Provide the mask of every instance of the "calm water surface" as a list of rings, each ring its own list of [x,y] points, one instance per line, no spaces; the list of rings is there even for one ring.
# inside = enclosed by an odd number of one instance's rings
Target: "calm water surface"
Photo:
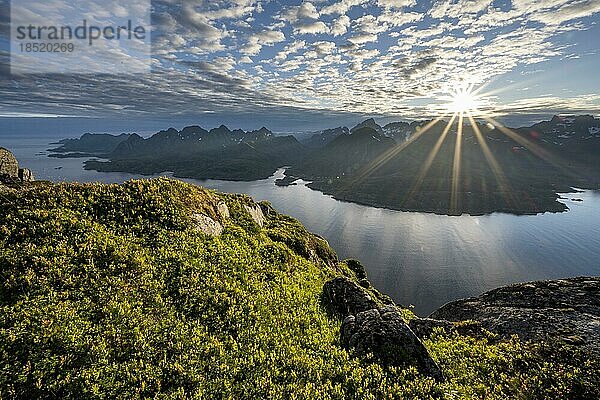
[[[502,285],[529,280],[558,278],[585,275],[600,275],[600,192],[588,192],[565,195],[570,212],[532,216],[518,216],[499,214],[475,217],[469,216],[453,217],[411,212],[400,212],[341,202],[306,187],[304,183],[288,187],[276,187],[273,181],[284,172],[280,169],[273,178],[253,182],[201,181],[187,180],[211,188],[227,192],[248,193],[257,200],[268,200],[280,211],[298,218],[308,229],[325,237],[341,258],[358,258],[367,268],[369,278],[376,287],[403,305],[414,305],[417,314],[426,315],[448,301],[471,296]],[[47,180],[118,182],[143,176],[123,173],[101,173],[82,170],[83,159],[49,159],[45,152],[57,138],[41,137],[26,139],[0,136],[0,145],[13,151],[22,165],[33,170],[36,178]],[[571,198],[582,199],[581,203]]]

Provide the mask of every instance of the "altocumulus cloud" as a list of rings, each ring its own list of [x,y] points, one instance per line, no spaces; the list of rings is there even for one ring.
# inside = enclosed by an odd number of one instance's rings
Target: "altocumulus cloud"
[[[574,1],[570,0],[515,0],[501,4],[487,0],[440,0],[422,3],[414,0],[345,0],[272,2],[260,0],[178,1],[158,0],[153,2],[153,73],[134,77],[105,74],[72,76],[58,75],[18,76],[8,74],[8,40],[1,40],[0,57],[0,115],[78,115],[143,117],[148,115],[191,116],[214,112],[311,115],[318,112],[394,115],[409,117],[423,116],[430,111],[427,102],[434,102],[452,85],[465,80],[478,85],[533,65],[546,65],[543,69],[551,68],[553,63],[575,60],[584,63],[587,56],[572,53],[578,38],[588,38],[599,19],[600,2],[593,0]],[[523,98],[502,99],[502,93],[493,98],[502,112],[539,112],[545,108],[599,113],[597,80],[587,87],[591,92],[570,92],[566,95],[548,96],[521,90]],[[7,25],[6,0],[0,1],[0,27]]]

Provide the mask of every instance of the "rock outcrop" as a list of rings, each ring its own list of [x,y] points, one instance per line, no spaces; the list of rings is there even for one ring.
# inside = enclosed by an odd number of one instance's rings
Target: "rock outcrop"
[[[430,356],[423,344],[406,324],[397,308],[393,306],[388,306],[378,309],[373,309],[349,316],[344,319],[341,329],[341,337],[342,345],[346,348],[353,348],[359,356],[372,353],[382,365],[404,367],[410,365],[414,365],[420,373],[440,381],[445,381],[444,376],[440,368]]]
[[[201,231],[207,235],[216,236],[221,235],[224,229],[224,225],[223,222],[231,217],[228,206],[224,201],[220,201],[213,207],[218,220],[214,219],[207,215],[200,213],[195,213],[191,215],[195,225],[195,229]]]
[[[261,227],[263,227],[265,222],[265,217],[261,208],[258,204],[251,205],[253,206],[243,205],[246,210],[250,215],[255,223]]]
[[[434,319],[452,321],[474,320],[479,322],[483,327],[503,338],[516,334],[523,340],[557,339],[569,343],[578,345],[600,356],[600,278],[581,277],[549,281],[542,281],[511,285],[490,291],[476,297],[448,303],[429,316]]]
[[[351,270],[355,273],[356,277],[360,280],[365,279],[367,278],[366,271],[363,265],[358,260],[354,259],[346,259],[344,261],[350,270]]]
[[[20,169],[17,160],[11,152],[4,148],[0,147],[0,183],[19,183],[30,182],[34,180],[32,172],[28,169]]]
[[[372,309],[376,309],[378,305],[368,293],[353,281],[344,277],[337,277],[325,283],[323,290],[323,297],[325,304],[331,308],[335,312],[343,316],[355,314]]]
[[[0,176],[18,177],[19,169],[18,162],[11,152],[4,148],[0,148]]]
[[[195,229],[204,233],[208,235],[215,236],[220,235],[223,231],[223,226],[218,222],[208,216],[201,214],[197,213],[192,215],[195,225]]]
[[[380,306],[366,290],[351,280],[345,277],[337,277],[325,283],[323,290],[323,301],[333,311],[345,317],[340,330],[340,338],[343,348],[353,349],[359,357],[372,353],[374,358],[383,365],[404,367],[413,365],[424,375],[443,381],[444,377],[440,368],[430,356],[422,343],[405,322],[398,308],[394,305]]]
[[[230,218],[230,214],[228,206],[223,202],[219,202],[217,205],[217,212],[220,216],[221,218],[226,219]]]

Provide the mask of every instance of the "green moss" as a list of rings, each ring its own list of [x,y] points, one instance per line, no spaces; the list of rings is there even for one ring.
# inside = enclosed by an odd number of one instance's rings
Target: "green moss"
[[[274,399],[497,398],[515,397],[532,398],[529,394],[584,392],[596,384],[583,366],[565,368],[563,360],[526,355],[538,353],[514,342],[495,345],[458,336],[435,335],[426,343],[451,380],[443,386],[418,375],[414,369],[386,369],[371,360],[355,358],[339,346],[340,321],[327,315],[320,302],[324,281],[343,272],[327,242],[307,232],[298,222],[266,208],[267,222],[262,230],[242,207],[250,202],[248,196],[222,195],[171,179],[131,181],[121,185],[37,184],[23,190],[4,192],[0,199],[0,398],[123,398]],[[199,211],[224,223],[224,233],[216,238],[196,231],[190,215]],[[221,218],[215,208],[225,200],[232,219]],[[523,370],[521,360],[531,363]]]

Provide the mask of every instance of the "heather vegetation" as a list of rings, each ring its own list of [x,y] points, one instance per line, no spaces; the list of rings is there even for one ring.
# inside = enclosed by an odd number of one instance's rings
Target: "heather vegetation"
[[[492,336],[473,338],[439,330],[423,342],[448,379],[443,383],[422,376],[413,368],[384,367],[368,356],[359,357],[340,346],[340,318],[328,312],[322,301],[323,283],[340,274],[357,281],[362,277],[340,261],[324,240],[308,232],[296,221],[280,214],[264,203],[266,221],[261,228],[243,206],[254,204],[248,196],[221,194],[170,179],[130,181],[122,185],[37,183],[19,189],[0,189],[0,398],[87,398],[308,399],[477,398],[482,399],[599,398],[598,362],[571,348],[542,343],[521,343],[515,339],[497,342]],[[225,228],[219,236],[210,236],[197,229],[192,216],[198,212],[219,222]],[[230,217],[218,213],[218,204],[226,203]],[[370,289],[379,302],[389,300]],[[410,310],[402,311],[410,319]]]

